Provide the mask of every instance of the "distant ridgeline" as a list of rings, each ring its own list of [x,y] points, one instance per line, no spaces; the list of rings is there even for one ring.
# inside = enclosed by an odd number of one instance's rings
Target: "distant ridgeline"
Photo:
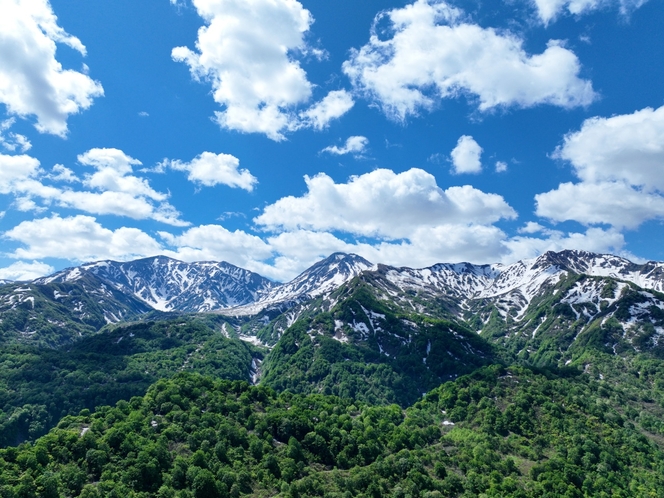
[[[660,496],[664,487],[664,275],[662,262],[638,265],[614,256],[567,250],[508,265],[441,264],[419,270],[372,264],[356,255],[334,254],[283,285],[224,262],[186,263],[159,257],[124,263],[108,261],[88,264],[33,281],[0,284],[0,447],[0,496],[307,496],[609,496]]]

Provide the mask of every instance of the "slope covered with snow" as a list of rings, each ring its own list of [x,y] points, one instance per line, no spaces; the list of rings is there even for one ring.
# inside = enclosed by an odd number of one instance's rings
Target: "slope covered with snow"
[[[510,313],[518,317],[524,313],[534,298],[552,287],[569,274],[582,274],[600,277],[609,277],[631,282],[645,289],[664,291],[664,263],[651,262],[639,265],[617,256],[596,254],[582,251],[563,251],[558,253],[548,252],[538,257],[510,264],[476,265],[469,263],[448,264],[444,263],[421,269],[401,268],[373,264],[357,255],[336,253],[314,265],[289,282],[282,284],[275,283],[259,275],[224,262],[205,262],[187,263],[160,256],[125,263],[102,261],[71,268],[34,281],[39,284],[54,282],[76,282],[90,274],[118,291],[136,297],[154,309],[162,311],[197,312],[223,311],[238,315],[255,315],[266,309],[286,309],[314,298],[327,295],[363,272],[378,271],[396,289],[452,299],[464,308],[477,301],[493,302],[503,315]]]
[[[205,262],[187,263],[160,256],[123,263],[112,261],[101,261],[62,271],[51,276],[37,280],[41,283],[76,281],[86,274],[92,274],[122,292],[133,295],[157,310],[164,311],[199,312],[207,312],[254,302],[277,284],[257,274],[224,262]]]
[[[664,263],[650,262],[643,265],[635,264],[626,259],[611,255],[602,255],[581,251],[566,250],[558,253],[548,252],[536,258],[519,261],[512,264],[474,265],[469,263],[451,264],[439,264],[425,269],[393,268],[387,271],[388,280],[402,290],[423,290],[432,293],[439,292],[458,299],[462,302],[472,300],[485,299],[509,304],[511,309],[517,309],[519,314],[527,308],[535,296],[539,295],[546,289],[556,285],[560,279],[572,273],[603,277],[609,277],[634,283],[640,287],[660,291],[664,290]]]
[[[253,303],[233,309],[232,313],[242,315],[254,315],[267,308],[278,306],[284,306],[289,307],[295,304],[314,298],[331,293],[342,285],[363,272],[377,267],[362,257],[353,254],[335,253],[327,258],[317,263],[287,283],[275,286]]]

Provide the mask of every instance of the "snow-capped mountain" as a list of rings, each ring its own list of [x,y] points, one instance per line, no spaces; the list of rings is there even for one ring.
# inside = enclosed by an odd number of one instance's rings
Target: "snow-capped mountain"
[[[335,253],[327,258],[315,264],[293,280],[274,289],[264,299],[279,300],[298,299],[303,296],[316,297],[331,292],[347,281],[355,277],[364,271],[371,269],[376,266],[361,257],[354,254]]]
[[[641,289],[659,291],[664,289],[664,264],[655,262],[639,265],[619,257],[579,251],[563,251],[558,253],[548,252],[538,257],[510,264],[476,265],[470,263],[438,264],[424,269],[400,268],[373,264],[357,255],[336,253],[314,265],[289,282],[280,285],[259,275],[224,262],[187,263],[161,256],[129,262],[99,261],[64,270],[33,281],[3,286],[0,320],[25,308],[39,317],[42,312],[31,304],[49,300],[49,308],[64,314],[68,307],[71,320],[88,320],[86,316],[96,316],[94,323],[104,324],[133,319],[152,310],[183,313],[218,312],[256,321],[245,332],[254,335],[278,317],[271,334],[273,341],[304,312],[312,299],[325,298],[356,277],[364,276],[381,290],[383,297],[417,313],[452,316],[464,322],[474,315],[486,321],[495,309],[504,321],[528,322],[529,310],[548,295],[560,291],[555,301],[571,306],[570,316],[590,317],[599,312],[599,305],[610,306],[619,296],[606,297],[608,280],[631,282]],[[585,290],[558,287],[579,274],[607,281],[588,286]],[[64,298],[63,284],[73,285]],[[89,296],[84,307],[79,295]],[[29,285],[37,294],[24,291]],[[54,321],[65,323],[61,318],[48,318]],[[33,330],[26,325],[26,333]]]
[[[539,295],[544,289],[552,287],[563,277],[570,274],[609,277],[634,283],[640,287],[660,291],[664,288],[664,263],[654,262],[639,265],[614,255],[601,255],[583,251],[566,250],[559,252],[548,252],[536,258],[518,261],[512,264],[474,265],[469,263],[451,264],[439,264],[425,269],[396,268],[384,267],[387,279],[401,290],[423,291],[432,294],[441,293],[459,300],[462,305],[469,300],[488,299],[496,302],[497,307],[505,312],[514,310],[519,314],[523,313],[535,296]]]
[[[151,311],[151,307],[131,294],[119,291],[90,273],[81,273],[76,280],[52,282],[47,284],[40,281],[11,283],[0,287],[0,340],[18,340],[54,347],[75,342],[81,338],[94,333],[107,324],[131,320]]]
[[[275,286],[253,303],[236,308],[231,312],[241,315],[253,315],[267,308],[278,306],[290,307],[307,300],[331,293],[343,284],[367,270],[374,269],[374,265],[363,258],[354,254],[334,253],[327,258],[315,264],[288,283]]]
[[[358,255],[336,253],[310,267],[290,282],[279,284],[257,274],[224,262],[203,262],[187,263],[161,256],[127,262],[101,261],[63,270],[50,276],[37,279],[33,283],[42,285],[59,282],[76,282],[89,275],[120,292],[134,297],[158,311],[198,312],[229,311],[238,315],[254,315],[267,308],[286,308],[329,293],[363,272],[372,271],[381,273],[396,291],[420,292],[456,300],[461,307],[467,307],[470,301],[490,300],[504,313],[523,314],[533,299],[545,289],[552,287],[564,276],[574,274],[608,277],[631,282],[645,289],[664,290],[664,263],[650,262],[640,265],[616,256],[569,250],[556,253],[548,252],[538,257],[510,264],[476,265],[469,263],[448,264],[444,263],[421,269],[401,268],[373,264]]]
[[[187,263],[161,256],[122,263],[111,261],[101,261],[62,271],[48,277],[38,279],[36,283],[71,282],[79,280],[83,275],[90,274],[94,275],[117,290],[134,296],[158,311],[207,312],[255,302],[276,286],[273,282],[257,274],[224,262],[203,262]]]

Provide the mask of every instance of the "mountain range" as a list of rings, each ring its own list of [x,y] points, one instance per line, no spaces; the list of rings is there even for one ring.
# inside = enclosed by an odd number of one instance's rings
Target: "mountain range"
[[[336,253],[312,266],[290,282],[279,284],[257,274],[224,262],[186,263],[161,256],[128,262],[101,261],[67,269],[29,282],[6,283],[0,286],[0,326],[4,334],[15,333],[19,340],[37,340],[53,345],[69,342],[98,330],[107,324],[133,320],[160,313],[217,313],[244,318],[254,324],[243,328],[244,335],[266,338],[263,328],[278,317],[282,332],[307,310],[307,304],[326,299],[354,279],[366,281],[383,302],[390,301],[399,308],[464,323],[479,333],[496,333],[496,322],[508,338],[532,336],[546,329],[547,311],[540,308],[545,300],[548,307],[566,311],[570,322],[586,328],[599,318],[604,325],[610,317],[619,321],[627,338],[646,327],[651,346],[658,346],[660,336],[664,334],[660,312],[663,308],[660,293],[664,287],[664,264],[657,262],[637,264],[616,256],[569,250],[556,253],[548,252],[536,258],[505,265],[439,264],[423,269],[400,268],[373,264],[356,255]],[[273,343],[280,336],[278,332],[262,342]]]
[[[44,496],[51,469],[59,469],[57,487],[72,496],[84,495],[80,487],[118,489],[119,483],[160,496],[177,496],[173,490],[195,489],[194,496],[238,496],[263,485],[264,496],[327,496],[324,491],[302,491],[311,475],[349,492],[330,496],[404,496],[396,483],[411,482],[412,496],[474,496],[505,481],[492,496],[592,496],[632,486],[631,472],[651,490],[662,489],[664,418],[664,264],[656,262],[637,264],[616,256],[563,250],[510,264],[443,263],[420,269],[374,264],[356,255],[337,253],[315,264],[288,283],[278,283],[224,262],[186,263],[159,256],[130,262],[101,261],[70,268],[33,281],[0,283],[0,470],[0,493],[12,491],[8,496]],[[152,437],[160,441],[161,477],[149,477],[155,465],[132,441]],[[249,470],[241,490],[222,467],[241,458]],[[408,458],[405,448],[418,458],[418,474],[397,470]],[[209,469],[208,482],[219,481],[204,493],[197,469]],[[375,460],[362,482],[362,486],[351,477]],[[227,428],[230,412],[243,427]],[[30,445],[2,449],[35,439],[34,456]],[[368,490],[387,475],[380,492]],[[328,432],[328,424],[338,424],[338,437]],[[81,477],[76,488],[70,472]],[[311,405],[326,406],[310,414]],[[320,426],[313,435],[309,422]],[[396,471],[384,466],[393,460]]]

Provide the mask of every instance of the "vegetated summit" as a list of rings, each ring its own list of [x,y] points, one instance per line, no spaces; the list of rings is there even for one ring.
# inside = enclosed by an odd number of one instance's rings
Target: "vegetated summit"
[[[58,492],[73,496],[122,489],[124,494],[203,496],[250,494],[257,496],[400,496],[475,496],[481,493],[498,496],[647,496],[646,490],[661,490],[664,403],[664,263],[637,264],[617,256],[565,250],[507,265],[439,264],[422,269],[375,265],[356,255],[335,253],[283,285],[224,262],[185,263],[160,256],[124,263],[109,261],[90,263],[29,282],[0,285],[0,444],[13,445],[40,437],[65,416],[120,402],[118,407],[65,419],[36,446],[21,446],[20,453],[0,453],[0,488],[5,493],[47,489],[46,475],[52,475]],[[103,462],[92,465],[82,451],[69,448],[62,438],[80,441],[92,434],[86,451],[104,451]],[[44,446],[43,462],[28,468],[16,459],[35,451]],[[80,485],[67,484],[66,472],[79,472]],[[113,440],[118,430],[133,436],[132,443]],[[129,449],[141,439],[151,450]],[[70,449],[66,458],[55,455],[61,445]],[[150,472],[140,462],[156,459]],[[322,421],[334,413],[332,425]],[[201,413],[211,413],[203,424]]]

